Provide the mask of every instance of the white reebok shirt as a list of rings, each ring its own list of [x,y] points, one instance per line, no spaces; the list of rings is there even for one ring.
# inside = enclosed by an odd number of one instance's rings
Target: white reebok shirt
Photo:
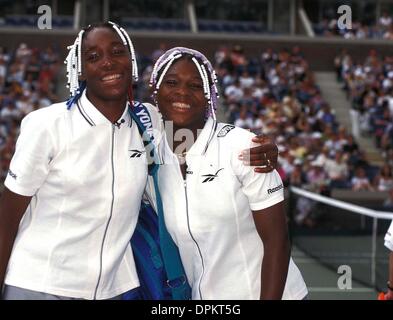
[[[178,246],[187,277],[193,290],[192,299],[260,299],[260,277],[263,253],[263,244],[256,230],[251,210],[260,210],[274,205],[284,200],[282,182],[276,170],[268,174],[255,173],[253,167],[245,167],[237,157],[240,151],[250,147],[253,134],[245,130],[226,124],[218,124],[209,118],[197,140],[185,157],[188,163],[186,181],[183,180],[177,158],[172,152],[165,137],[160,145],[160,151],[164,164],[160,167],[158,175],[167,228]],[[283,299],[302,299],[308,292],[299,270],[291,260]]]
[[[9,262],[5,280],[6,284],[50,294],[87,299],[107,299],[139,286],[132,253],[129,242],[137,221],[141,198],[147,181],[147,166],[144,146],[136,125],[129,116],[126,106],[118,125],[114,125],[97,110],[83,94],[77,105],[68,110],[65,103],[59,103],[31,113],[22,121],[21,129],[5,186],[16,194],[33,197],[21,222]],[[157,122],[158,112],[148,107],[153,121]]]
[[[386,234],[385,233],[384,242],[385,246],[391,251],[393,251],[393,221],[392,221],[388,230]]]

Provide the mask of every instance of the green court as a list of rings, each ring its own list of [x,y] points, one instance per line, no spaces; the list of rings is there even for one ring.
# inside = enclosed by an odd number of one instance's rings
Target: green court
[[[292,256],[295,262],[301,271],[309,291],[309,300],[376,300],[378,293],[375,289],[359,282],[352,277],[352,288],[343,290],[339,289],[338,284],[339,278],[343,275],[339,273],[331,267],[328,267],[316,259],[309,256],[295,246],[292,249]],[[370,263],[369,259],[349,258],[336,261],[337,262],[348,265],[352,267],[358,265],[363,266],[363,270],[370,270]],[[385,276],[387,277],[387,254],[386,259],[379,268],[386,270]],[[367,274],[363,274],[364,278],[368,276]]]

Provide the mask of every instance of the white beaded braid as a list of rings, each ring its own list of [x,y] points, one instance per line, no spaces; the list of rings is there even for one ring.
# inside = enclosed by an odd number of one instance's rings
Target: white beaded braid
[[[210,99],[210,95],[209,80],[207,75],[206,70],[204,66],[199,64],[199,63],[195,57],[193,57],[192,60],[196,66],[201,76],[201,80],[202,79],[205,96],[209,101]]]
[[[134,80],[137,81],[138,79],[138,70],[136,61],[134,48],[130,38],[129,37],[126,31],[121,27],[112,22],[108,21],[109,25],[110,23],[121,39],[124,45],[128,47],[131,54],[132,62],[132,75]]]
[[[158,81],[157,82],[156,86],[156,90],[158,90],[165,75],[168,70],[174,61],[182,56],[181,54],[177,54],[179,55],[174,55],[169,58],[167,63]]]
[[[149,84],[154,88],[154,96],[156,95],[166,73],[175,60],[177,60],[184,56],[191,56],[193,61],[197,68],[203,83],[204,94],[208,102],[207,116],[212,116],[215,120],[215,110],[217,109],[218,89],[216,84],[217,80],[216,74],[209,60],[201,53],[195,50],[183,47],[175,47],[165,52],[156,62],[153,68]]]
[[[128,45],[130,49],[132,61],[132,74],[134,81],[138,81],[138,67],[137,63],[136,56],[133,44],[127,32],[121,27],[120,29],[123,33],[125,36],[128,42]]]
[[[81,73],[81,67],[82,69],[81,60],[81,41],[84,31],[85,30],[81,30],[78,34],[77,38],[75,40],[73,45],[66,47],[70,50],[65,61],[67,72],[67,87],[69,88],[71,96],[74,96],[77,92],[79,88],[78,77]]]
[[[132,42],[126,31],[121,27],[110,21],[106,23],[94,26],[89,26],[85,29],[81,30],[75,40],[73,45],[67,47],[69,52],[64,62],[66,64],[67,78],[67,88],[69,88],[71,98],[67,102],[67,107],[70,108],[80,97],[86,86],[85,81],[79,81],[79,77],[82,73],[82,42],[84,33],[98,27],[109,27],[113,28],[120,38],[123,43],[128,49],[131,55],[132,77],[134,81],[138,81],[138,70],[135,52]]]

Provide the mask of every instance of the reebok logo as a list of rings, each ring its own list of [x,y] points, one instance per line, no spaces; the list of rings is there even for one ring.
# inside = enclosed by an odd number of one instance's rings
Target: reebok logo
[[[279,186],[272,188],[268,189],[267,192],[269,194],[273,193],[281,189],[283,189],[283,184],[280,184]]]
[[[205,177],[207,178],[203,180],[202,183],[214,181],[213,180],[218,177],[218,173],[225,168],[222,168],[220,169],[214,174],[201,175],[203,176],[201,177]]]
[[[131,153],[130,158],[137,158],[141,157],[141,155],[146,151],[141,151],[134,149],[128,151],[132,152]]]
[[[16,180],[17,179],[17,175],[10,170],[8,170],[8,174],[14,179]]]

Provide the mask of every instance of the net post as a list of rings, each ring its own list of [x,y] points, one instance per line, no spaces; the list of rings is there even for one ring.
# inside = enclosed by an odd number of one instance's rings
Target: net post
[[[292,245],[293,236],[294,224],[294,211],[295,207],[294,203],[295,203],[294,195],[292,191],[292,187],[290,187],[286,190],[288,190],[288,203],[287,210],[288,210],[287,214],[289,221],[288,223],[289,235],[290,244]]]
[[[378,218],[376,217],[373,218],[372,237],[372,243],[371,262],[371,283],[374,288],[376,288],[376,259],[377,239],[377,232]]]

